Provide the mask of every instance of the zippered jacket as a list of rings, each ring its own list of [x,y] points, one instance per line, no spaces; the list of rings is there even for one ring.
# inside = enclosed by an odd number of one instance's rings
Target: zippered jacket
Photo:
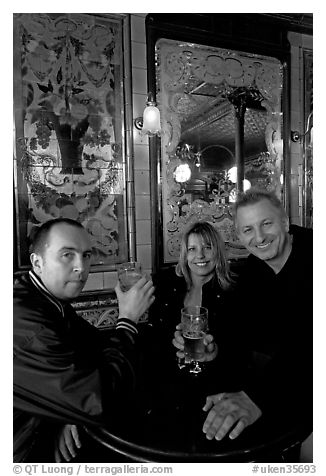
[[[61,302],[51,295],[37,276],[31,271],[17,280],[14,287],[14,306],[13,339],[14,349],[13,372],[14,402],[14,462],[26,461],[28,454],[42,434],[41,430],[44,424],[101,424],[105,419],[109,421],[111,412],[116,412],[126,396],[135,388],[135,373],[137,328],[129,319],[118,319],[117,328],[110,331],[100,331],[78,316],[70,304]]]

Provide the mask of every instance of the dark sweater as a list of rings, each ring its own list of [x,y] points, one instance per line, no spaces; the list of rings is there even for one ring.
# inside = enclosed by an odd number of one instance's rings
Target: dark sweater
[[[262,410],[271,414],[283,414],[290,418],[301,418],[311,421],[312,411],[312,384],[313,324],[312,287],[313,283],[312,272],[312,230],[292,225],[289,233],[293,235],[292,251],[287,261],[279,273],[275,273],[267,263],[250,254],[238,282],[236,302],[238,311],[242,316],[242,334],[251,353],[250,371],[243,389]]]

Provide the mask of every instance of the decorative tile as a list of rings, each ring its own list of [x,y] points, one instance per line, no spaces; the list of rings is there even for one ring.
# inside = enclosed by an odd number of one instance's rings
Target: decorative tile
[[[148,147],[148,135],[146,134],[142,134],[134,125],[133,130],[133,135],[134,145],[147,145]]]
[[[103,274],[102,272],[100,273],[90,273],[87,281],[83,291],[103,290]]]
[[[142,117],[143,115],[144,109],[146,106],[147,97],[145,92],[145,94],[133,94],[133,118]]]
[[[147,67],[146,56],[146,44],[144,43],[140,43],[133,41],[132,42],[132,63],[133,67],[145,68]]]
[[[136,223],[136,238],[137,244],[143,244],[141,245],[151,244],[151,221],[147,219],[148,220],[137,220]]]
[[[145,18],[140,16],[136,16],[132,14],[131,17],[131,40],[134,41],[145,43],[146,42],[145,29]]]
[[[147,95],[147,72],[145,69],[137,68],[132,68],[132,83],[133,93],[143,94]]]
[[[147,171],[137,171],[136,169],[135,174],[135,194],[138,195],[149,195],[150,191],[149,184],[149,172]]]
[[[142,264],[143,269],[152,269],[152,263],[151,254],[152,250],[151,249],[151,245],[137,245],[137,258]]]
[[[298,110],[296,109],[292,110],[291,108],[291,129],[293,130],[297,130],[300,128],[301,124],[301,116]],[[293,142],[292,143],[293,145]]]
[[[135,200],[136,200],[136,204],[135,208],[136,212],[136,220],[140,220],[149,219],[147,218],[151,216],[151,200],[150,195],[136,195]]]
[[[291,173],[290,197],[291,205],[291,209],[294,210],[298,210],[299,208],[299,196],[298,179],[298,175],[292,175]]]
[[[134,147],[134,159],[135,157],[134,166],[135,170],[149,170],[149,149],[147,145],[143,144],[135,144]]]
[[[100,295],[88,296],[82,297],[75,303],[73,305],[78,315],[100,330],[113,329],[116,325],[119,314],[118,302],[116,298],[104,298],[102,294]],[[139,322],[140,324],[148,322],[148,311],[140,317]]]
[[[117,273],[115,272],[105,272],[104,275],[104,289],[114,289],[116,285],[117,281]]]
[[[298,168],[302,163],[302,157],[300,153],[300,147],[298,150],[299,150],[299,153],[296,153],[292,152],[292,147],[291,149],[291,174],[294,175],[298,175]]]
[[[118,315],[118,302],[115,293],[105,292],[92,292],[84,293],[83,291],[82,295],[77,298],[73,304],[73,306],[78,314],[83,318],[96,327],[106,328],[115,326],[116,319]]]

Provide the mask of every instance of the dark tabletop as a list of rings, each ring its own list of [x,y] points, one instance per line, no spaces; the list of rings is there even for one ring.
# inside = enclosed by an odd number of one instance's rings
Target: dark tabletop
[[[104,428],[88,428],[89,435],[103,445],[132,461],[153,462],[169,461],[174,462],[200,462],[213,461],[228,462],[261,461],[270,462],[278,460],[281,451],[294,445],[308,436],[309,432],[299,424],[290,423],[283,420],[278,421],[274,418],[262,417],[254,424],[246,428],[238,438],[231,440],[227,436],[221,441],[207,440],[202,430],[207,413],[202,410],[207,395],[225,390],[222,376],[220,381],[214,369],[214,379],[209,369],[197,375],[190,374],[186,369],[179,369],[175,360],[168,359],[160,362],[151,361],[143,373],[138,389],[131,402],[124,407],[123,416],[118,412],[116,421],[110,419],[110,423]]]

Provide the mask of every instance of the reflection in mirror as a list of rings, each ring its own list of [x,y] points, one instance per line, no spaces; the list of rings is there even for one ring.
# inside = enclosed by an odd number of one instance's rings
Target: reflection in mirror
[[[282,185],[283,154],[281,97],[282,93],[282,64],[274,58],[164,39],[160,39],[156,44],[156,64],[157,100],[161,113],[163,132],[161,143],[162,167],[162,213],[164,252],[164,262],[176,262],[179,252],[180,236],[186,224],[199,220],[207,220],[213,223],[223,235],[230,258],[246,255],[246,251],[239,243],[232,224],[231,207],[237,193],[252,186],[273,190],[281,197]]]

